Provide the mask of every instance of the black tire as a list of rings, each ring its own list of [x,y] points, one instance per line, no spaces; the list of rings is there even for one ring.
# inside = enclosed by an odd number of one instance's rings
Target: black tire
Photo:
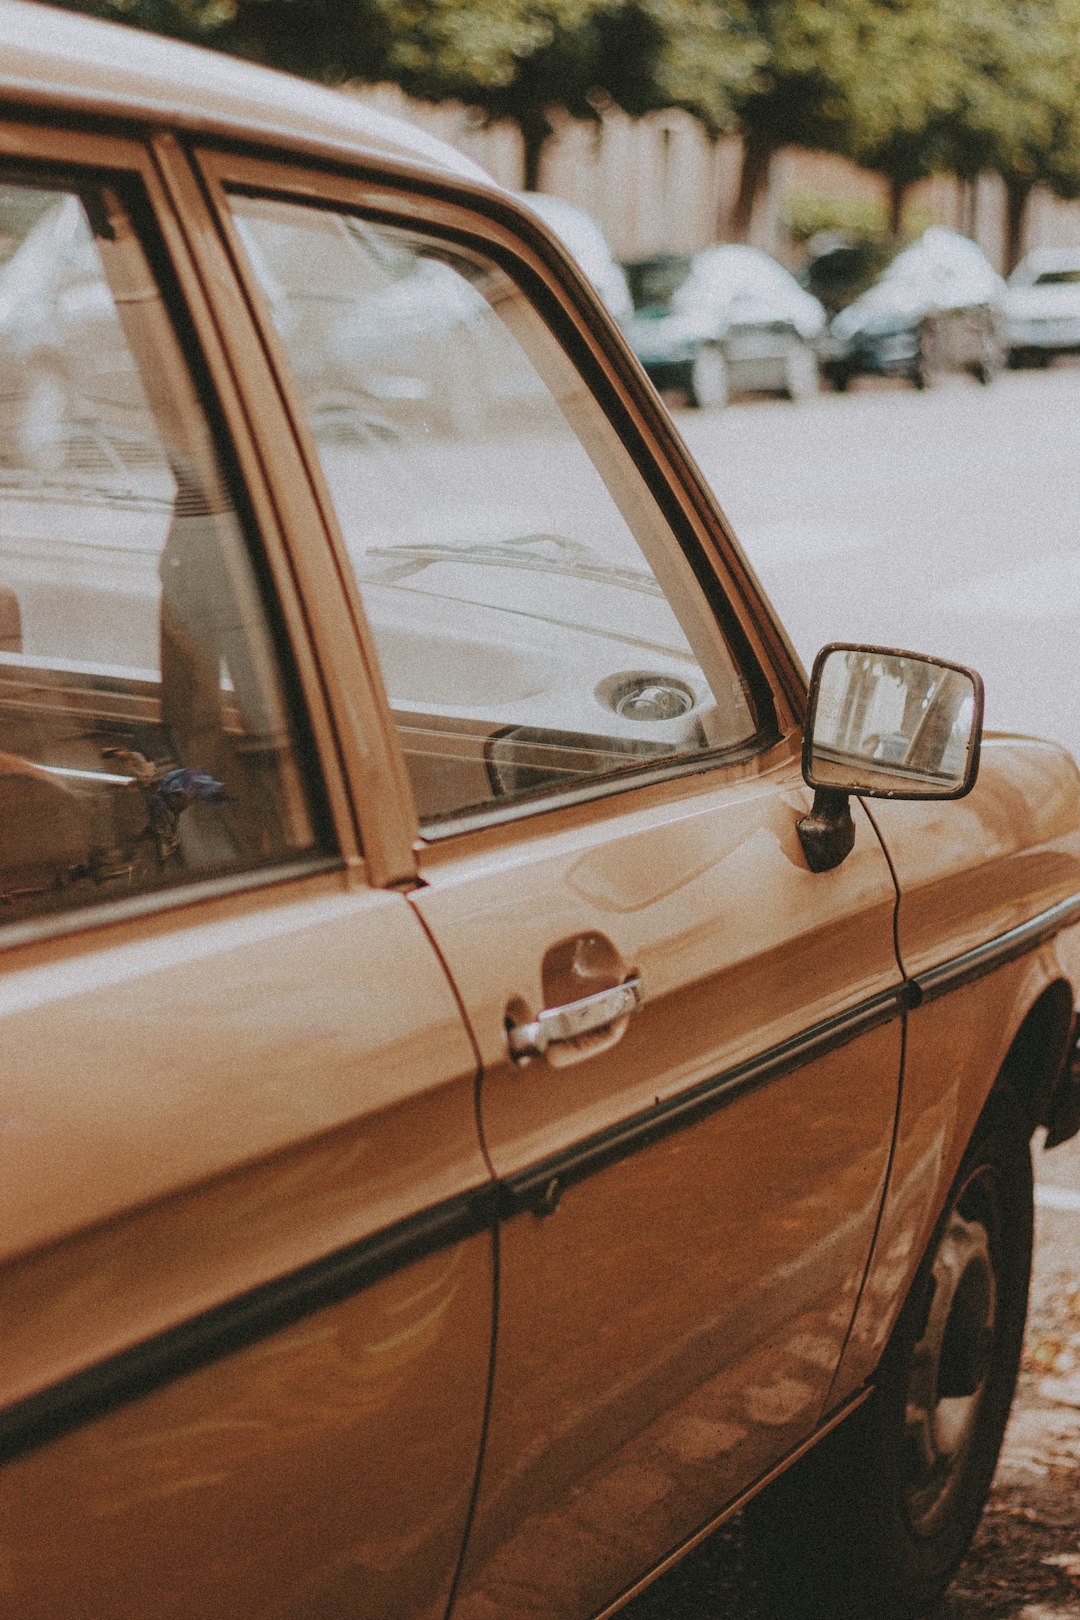
[[[923,327],[919,335],[919,346],[917,358],[911,374],[911,379],[915,387],[920,391],[937,385],[942,379],[945,368],[942,353],[942,342],[939,334],[933,327]]]
[[[990,1487],[1013,1395],[1022,1347],[1032,1245],[1032,1167],[1025,1120],[1012,1098],[995,1095],[969,1146],[938,1226],[879,1368],[874,1393],[860,1410],[753,1502],[747,1512],[748,1543],[758,1580],[779,1616],[813,1620],[916,1620],[941,1596],[969,1545]]]
[[[1005,354],[1003,346],[993,330],[987,330],[982,334],[979,356],[973,363],[971,368],[972,374],[979,383],[985,386],[990,384],[1003,371],[1005,364]]]
[[[1053,358],[1052,354],[1045,350],[1014,348],[1007,353],[1007,364],[1010,369],[1046,369],[1050,364]]]

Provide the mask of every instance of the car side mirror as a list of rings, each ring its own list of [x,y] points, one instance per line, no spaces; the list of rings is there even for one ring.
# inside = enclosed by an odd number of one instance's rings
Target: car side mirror
[[[946,800],[962,797],[974,786],[978,770],[984,697],[981,677],[965,666],[894,649],[831,643],[818,654],[812,673],[802,759],[803,777],[816,792],[812,812],[799,823],[799,836],[812,871],[830,870],[846,857],[855,841],[848,800],[851,793],[877,798]]]

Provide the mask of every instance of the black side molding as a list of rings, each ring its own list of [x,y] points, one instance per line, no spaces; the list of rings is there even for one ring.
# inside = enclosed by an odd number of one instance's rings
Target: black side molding
[[[64,1434],[292,1324],[321,1309],[345,1300],[404,1265],[494,1226],[496,1218],[495,1188],[491,1184],[448,1200],[317,1261],[223,1303],[0,1411],[0,1463],[8,1462]]]

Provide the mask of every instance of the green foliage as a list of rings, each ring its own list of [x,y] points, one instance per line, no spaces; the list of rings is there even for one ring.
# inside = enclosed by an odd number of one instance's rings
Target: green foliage
[[[791,243],[800,245],[825,232],[838,232],[848,237],[869,242],[884,241],[888,234],[888,213],[882,200],[859,196],[841,196],[799,190],[787,193],[782,202],[781,215]]]
[[[749,0],[761,63],[752,81],[733,97],[742,128],[763,138],[775,149],[789,144],[832,150],[845,150],[851,90],[866,69],[859,52],[860,32],[868,6],[875,0]]]
[[[733,93],[747,86],[764,56],[747,0],[67,0],[78,9],[128,21],[164,34],[197,41],[328,82],[392,80],[420,100],[460,100],[490,122],[508,118],[520,127],[534,163],[556,111],[590,119],[612,104],[635,116],[674,106],[690,111],[713,135],[734,125]]]
[[[733,124],[732,90],[748,82],[761,57],[744,0],[468,0],[375,0],[391,34],[387,74],[419,99],[457,99],[477,109],[487,121],[511,120],[522,130],[533,168],[556,109],[578,118],[592,118],[613,104],[635,117],[661,108],[680,107],[692,112],[713,134]]]
[[[353,78],[381,78],[389,40],[375,0],[61,0],[73,9],[138,26],[150,31],[215,48],[331,84]]]
[[[751,0],[637,0],[636,9],[646,16],[653,31],[653,48],[641,111],[658,110],[671,106],[682,108],[697,117],[711,136],[734,128],[738,100],[755,83],[768,51],[756,28]]]
[[[733,215],[726,223],[727,233],[741,239],[749,230],[756,201],[767,185],[772,155],[783,146],[803,146],[853,156],[859,103],[876,95],[878,72],[869,49],[881,13],[889,13],[905,0],[749,0],[762,60],[755,77],[734,98],[744,141],[744,158]]]
[[[328,81],[392,79],[420,99],[459,99],[488,121],[511,119],[524,134],[532,180],[555,113],[591,118],[613,104],[634,115],[671,106],[686,109],[712,134],[738,127],[746,139],[749,160],[739,204],[746,215],[777,148],[795,144],[843,153],[886,176],[893,190],[897,218],[904,187],[936,171],[971,177],[989,168],[1002,174],[1019,204],[1037,182],[1065,196],[1080,196],[1080,0],[67,0],[77,8],[211,45]]]
[[[951,130],[950,167],[963,176],[992,168],[1006,177],[1048,184],[1064,196],[1080,193],[1080,5],[1077,0],[952,0],[951,11],[958,49],[964,63]]]
[[[904,191],[914,181],[941,171],[967,178],[996,169],[1013,189],[1044,182],[1064,196],[1080,193],[1080,0],[751,0],[765,59],[754,81],[736,102],[751,168],[740,193],[739,227],[748,222],[753,190],[761,187],[769,153],[781,145],[796,144],[841,152],[888,178],[893,195],[893,229],[898,229]]]

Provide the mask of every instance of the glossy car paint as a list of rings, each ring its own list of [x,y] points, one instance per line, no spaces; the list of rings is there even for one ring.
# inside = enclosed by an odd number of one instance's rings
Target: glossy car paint
[[[691,1534],[716,1508],[807,1436],[820,1417],[863,1274],[883,1185],[899,1080],[901,1023],[896,1015],[793,1067],[758,1074],[752,1066],[806,1029],[896,987],[892,875],[865,818],[854,853],[823,895],[802,860],[794,824],[810,799],[791,758],[720,789],[704,778],[688,792],[630,795],[617,818],[528,838],[495,862],[478,847],[439,850],[422,867],[428,885],[414,896],[471,1012],[484,1068],[480,1113],[492,1166],[517,1207],[501,1230],[499,1333],[493,1405],[476,1525],[455,1612],[465,1616],[590,1613]],[[632,969],[640,976],[646,1003],[607,1052],[571,1051],[521,1069],[506,1058],[505,1007],[519,997],[532,1010],[576,999],[585,983],[614,983]],[[552,947],[577,940],[577,953]]]
[[[228,288],[218,284],[212,316],[185,252],[197,220],[173,215],[146,149],[98,135],[81,139],[78,158],[141,176],[171,250],[231,426],[301,676],[344,865],[323,878],[301,873],[174,908],[142,904],[128,917],[81,919],[67,937],[5,941],[3,1011],[19,1084],[5,1089],[3,1447],[3,1575],[8,1602],[42,1616],[76,1612],[90,1599],[108,1615],[290,1613],[442,1613],[460,1546],[478,1454],[490,1351],[493,1253],[485,1216],[468,1212],[468,1190],[488,1183],[472,1113],[475,1060],[448,983],[403,897],[367,886],[404,839],[372,822],[363,865],[337,760],[360,757],[384,783],[368,685],[329,555],[314,546],[286,565],[278,536],[310,533],[317,513],[292,437],[262,410],[255,443],[215,336]],[[51,126],[3,125],[0,151],[71,162],[73,136]],[[3,65],[20,70],[20,100],[57,69],[25,45],[24,22]],[[48,12],[43,21],[87,65],[82,23]],[[325,1514],[329,1480],[353,1475],[355,1514]],[[446,1236],[411,1232],[418,1211],[448,1213]],[[317,632],[298,605],[297,581],[321,603]],[[409,1014],[394,986],[404,971],[418,1002]],[[171,1332],[185,1337],[178,1364],[168,1358]],[[335,680],[329,690],[318,663],[333,656]],[[252,339],[252,388],[262,352]],[[415,1480],[405,1498],[392,1482]]]
[[[491,1244],[484,1233],[455,1243],[343,1302],[311,1278],[309,1313],[277,1335],[271,1299],[256,1343],[232,1359],[212,1340],[210,1365],[89,1425],[69,1381],[96,1368],[107,1410],[117,1355],[336,1253],[362,1257],[363,1243],[487,1180],[473,1125],[473,1059],[451,992],[405,899],[393,893],[348,893],[334,875],[191,911],[183,926],[122,925],[89,949],[78,935],[36,952],[25,967],[9,952],[0,997],[11,1066],[4,1117],[5,1450],[28,1452],[0,1474],[2,1570],[22,1613],[64,1614],[73,1574],[103,1614],[261,1613],[291,1564],[297,1580],[285,1612],[323,1614],[344,1600],[359,1615],[435,1613],[444,1602],[464,1524],[480,1432],[491,1327]],[[318,1513],[329,1469],[357,1471],[356,1517]],[[74,1431],[38,1451],[34,1419]],[[267,1561],[265,1551],[286,1532],[297,1537],[295,1556]],[[243,1499],[246,1531],[226,1508]],[[147,1569],[158,1571],[151,1605],[146,1602]]]
[[[491,1420],[457,1615],[585,1615],[611,1602],[752,1486],[869,1378],[973,1121],[1026,1014],[1054,986],[1076,990],[1077,806],[1074,771],[1052,749],[993,745],[977,793],[961,805],[872,807],[900,881],[900,958],[893,953],[893,881],[869,816],[856,807],[857,848],[835,873],[809,873],[794,828],[810,801],[796,768],[804,693],[797,662],[715,505],[617,337],[546,234],[444,151],[333,96],[166,44],[9,1],[0,10],[0,91],[25,121],[0,124],[0,152],[140,174],[227,422],[296,664],[340,858],[329,864],[4,938],[0,1001],[9,1058],[4,1098],[4,1348],[0,1360],[0,1587],[11,1610],[41,1616],[443,1615],[465,1535],[483,1425],[498,1265],[498,1336]],[[360,601],[349,581],[319,472],[270,334],[181,143],[170,129],[215,139],[198,159],[210,189],[246,164],[285,187],[457,224],[512,253],[544,289],[551,318],[664,496],[675,530],[722,586],[774,694],[778,741],[762,756],[422,846]],[[518,1069],[506,1057],[506,1004],[519,997],[531,1011],[636,968],[647,1000],[610,1047]],[[900,1129],[881,1233],[874,1241],[899,1093],[904,971],[928,977],[1039,915],[1052,930],[910,1013]],[[124,141],[64,124],[86,111],[123,121]]]
[[[869,1374],[886,1341],[896,1302],[910,1280],[993,1079],[1000,1072],[1024,1014],[1054,987],[1072,993],[1080,966],[1080,932],[1075,902],[1080,895],[1079,780],[1063,764],[1060,750],[1030,739],[985,738],[979,782],[969,797],[951,806],[875,802],[871,812],[887,843],[900,888],[898,937],[904,970],[926,998],[908,1013],[904,1088],[889,1188],[864,1298],[833,1394],[837,1400]],[[1072,924],[1010,954],[1009,933],[1049,917],[1063,910]],[[989,962],[970,961],[970,954],[989,941],[998,947]],[[942,993],[941,982],[950,972],[958,981]],[[980,975],[963,982],[964,971]]]

